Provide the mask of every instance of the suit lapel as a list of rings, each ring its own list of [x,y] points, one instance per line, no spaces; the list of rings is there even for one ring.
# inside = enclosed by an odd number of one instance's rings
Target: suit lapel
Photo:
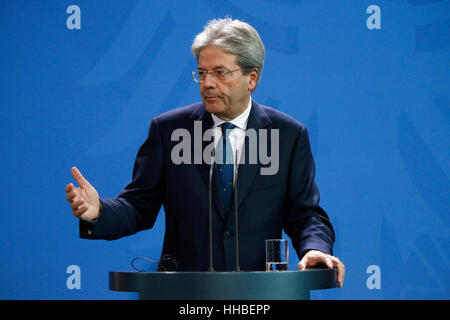
[[[247,193],[249,188],[260,169],[261,164],[257,156],[256,163],[249,163],[251,158],[249,154],[250,150],[259,151],[255,146],[250,144],[255,142],[247,138],[246,137],[242,154],[245,155],[245,159],[244,163],[240,163],[238,167],[238,179],[237,183],[238,203],[238,209]],[[262,129],[266,127],[271,123],[270,119],[265,112],[263,108],[253,101],[252,102],[252,107],[247,124],[247,132],[253,129],[256,133],[256,139],[257,147],[259,147],[259,129]]]

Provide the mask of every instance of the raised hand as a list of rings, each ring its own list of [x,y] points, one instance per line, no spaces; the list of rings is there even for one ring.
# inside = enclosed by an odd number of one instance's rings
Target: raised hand
[[[68,184],[65,189],[67,193],[67,197],[66,198],[70,205],[74,216],[83,220],[88,221],[92,221],[97,219],[99,215],[101,205],[99,199],[98,193],[94,187],[85,179],[81,173],[76,167],[72,167],[71,172],[74,178],[79,185],[79,187],[76,187],[71,183]]]

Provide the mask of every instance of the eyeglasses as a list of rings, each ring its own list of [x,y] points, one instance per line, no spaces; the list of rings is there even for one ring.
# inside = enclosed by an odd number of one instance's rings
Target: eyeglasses
[[[201,70],[197,71],[193,71],[192,74],[194,81],[199,83],[204,81],[206,78],[207,74],[211,74],[212,78],[216,80],[223,81],[227,79],[229,75],[230,74],[239,70],[243,69],[244,68],[240,68],[235,70],[229,71],[207,71]]]

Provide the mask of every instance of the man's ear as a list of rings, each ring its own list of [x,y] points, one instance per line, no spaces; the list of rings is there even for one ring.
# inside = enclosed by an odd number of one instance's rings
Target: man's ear
[[[259,70],[256,68],[254,68],[249,74],[249,83],[248,88],[250,92],[254,91],[257,85],[259,73]]]

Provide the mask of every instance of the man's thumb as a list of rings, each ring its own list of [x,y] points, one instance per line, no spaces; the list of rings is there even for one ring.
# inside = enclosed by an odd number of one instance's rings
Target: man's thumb
[[[91,186],[89,182],[85,179],[81,173],[76,167],[72,167],[71,170],[71,172],[74,178],[78,183],[80,186],[86,188]]]
[[[306,268],[306,263],[303,258],[298,264],[298,270],[305,270]]]

